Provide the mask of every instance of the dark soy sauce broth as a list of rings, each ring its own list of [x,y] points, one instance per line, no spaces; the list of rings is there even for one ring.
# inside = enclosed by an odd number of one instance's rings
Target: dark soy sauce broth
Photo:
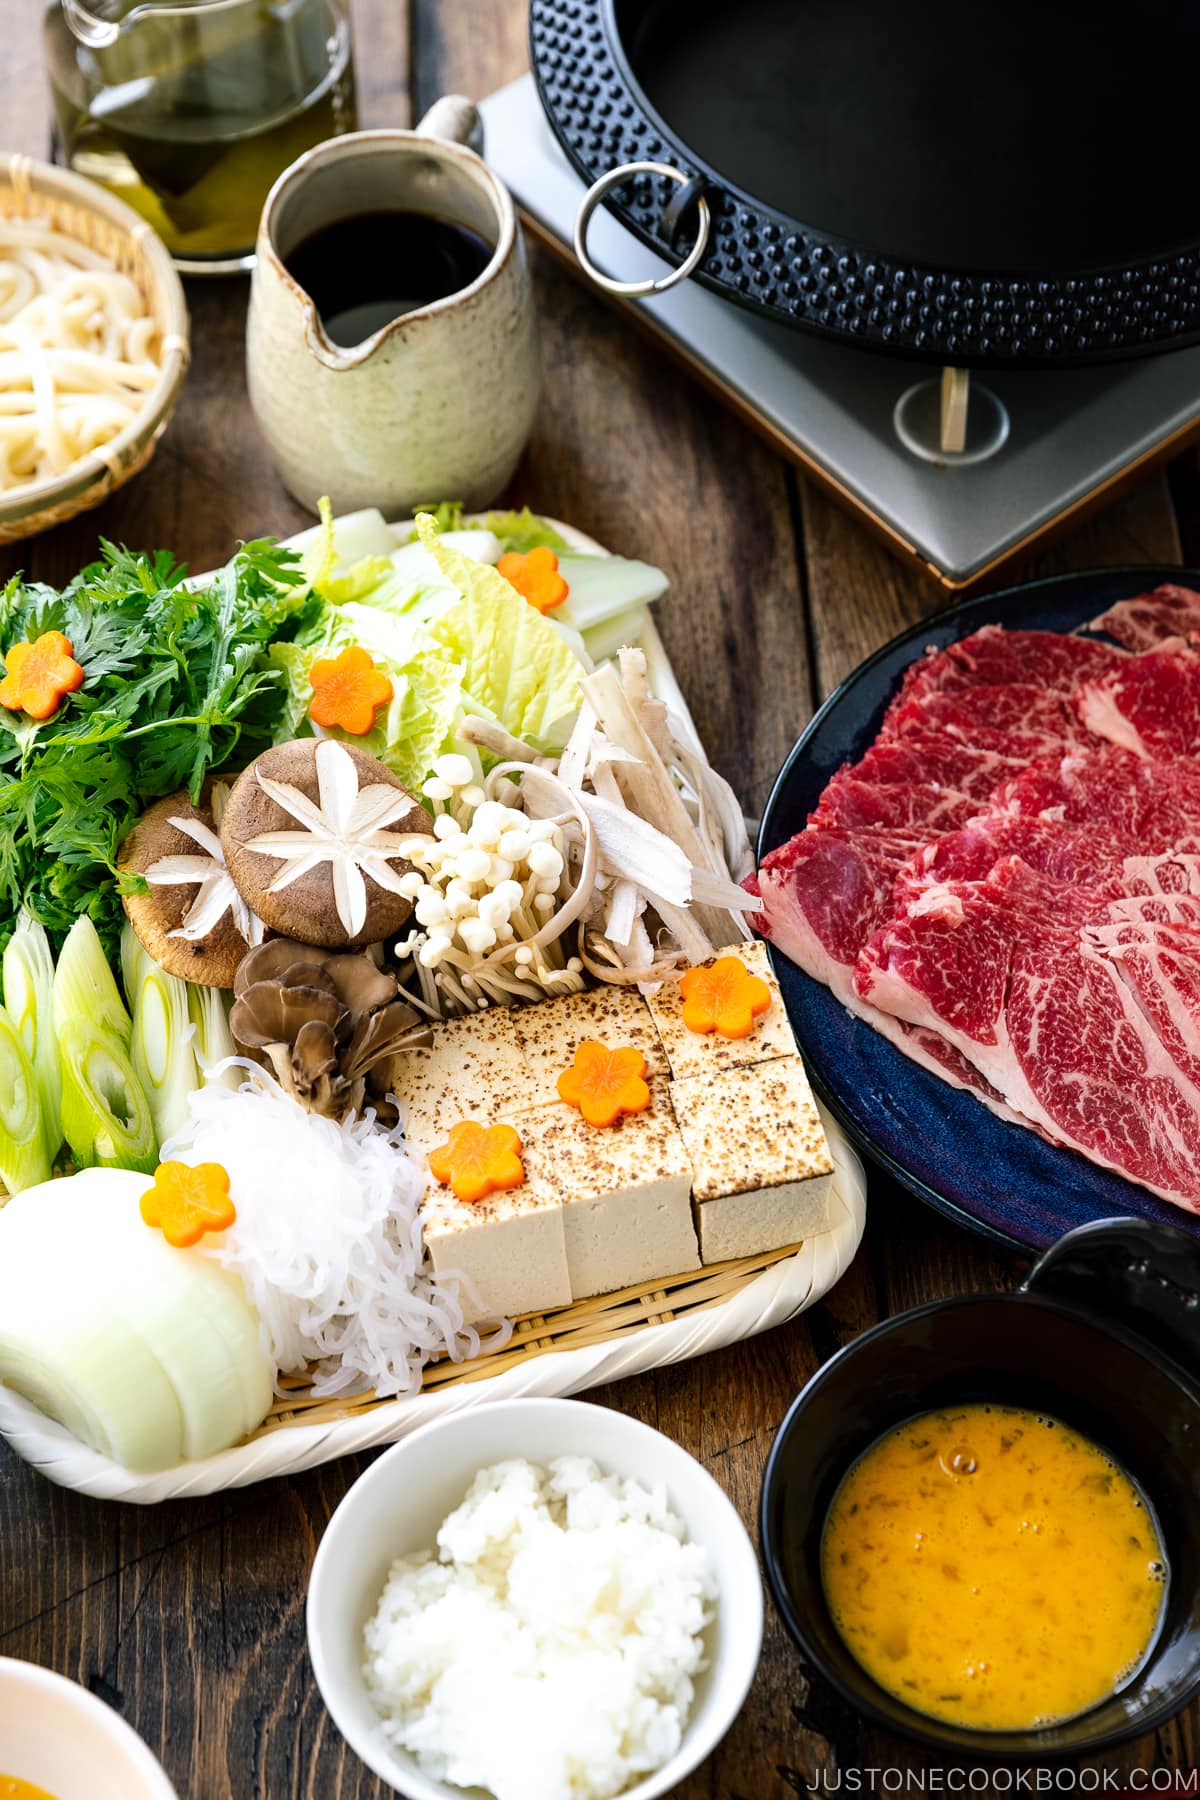
[[[346,348],[357,345],[400,316],[461,291],[479,277],[492,259],[494,247],[469,227],[428,214],[393,210],[348,215],[304,238],[285,258],[287,270],[313,300],[329,340]]]

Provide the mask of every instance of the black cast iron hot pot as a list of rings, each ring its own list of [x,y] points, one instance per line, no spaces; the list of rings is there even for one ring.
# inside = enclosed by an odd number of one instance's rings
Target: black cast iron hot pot
[[[1085,1755],[1161,1725],[1200,1691],[1200,1244],[1174,1228],[1132,1218],[1086,1225],[1066,1235],[1042,1257],[1019,1293],[952,1297],[912,1309],[864,1333],[822,1367],[799,1395],[781,1426],[766,1466],[760,1513],[762,1552],[773,1600],[799,1649],[845,1699],[876,1723],[950,1756],[1025,1759]],[[986,1733],[944,1724],[905,1706],[876,1685],[845,1648],[825,1604],[820,1575],[820,1534],[835,1491],[855,1459],[890,1428],[922,1412],[974,1400],[1013,1404],[1057,1417],[1103,1446],[1140,1485],[1158,1519],[1170,1567],[1164,1615],[1155,1644],[1141,1669],[1107,1701],[1069,1721],[1036,1731]]]
[[[550,125],[582,178],[598,184],[631,163],[644,171],[593,190],[639,238],[680,265],[659,283],[611,284],[588,262],[583,215],[576,245],[593,276],[622,293],[661,291],[685,270],[720,294],[780,321],[867,348],[964,366],[1049,366],[1110,361],[1200,342],[1200,140],[1194,130],[1196,69],[1200,68],[1200,9],[1171,0],[1070,5],[1058,0],[750,0],[531,0],[532,68]]]

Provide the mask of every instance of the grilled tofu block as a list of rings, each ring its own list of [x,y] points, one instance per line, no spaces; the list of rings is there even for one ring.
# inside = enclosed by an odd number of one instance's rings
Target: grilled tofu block
[[[833,1163],[800,1057],[788,1056],[749,1066],[723,1070],[671,1083],[671,1102],[694,1169],[693,1198],[702,1260],[705,1264],[780,1248],[830,1228]]]
[[[612,1047],[630,1045],[645,1055],[647,1080],[668,1074],[668,1062],[647,1003],[635,990],[610,986],[518,1009],[511,1015],[526,1061],[533,1105],[558,1103],[557,1077],[572,1066],[576,1050],[584,1041],[595,1040]],[[514,1095],[514,1106],[522,1104]]]
[[[715,1032],[697,1033],[688,1028],[683,1021],[683,999],[677,982],[668,982],[647,999],[674,1079],[692,1079],[717,1070],[750,1065],[782,1057],[798,1057],[798,1051],[775,976],[771,970],[766,946],[758,940],[732,946],[718,953],[723,957],[733,956],[742,962],[748,972],[766,983],[771,993],[770,1008],[756,1019],[749,1037],[738,1039],[725,1038]]]
[[[437,1025],[433,1045],[398,1052],[389,1071],[390,1086],[406,1115],[406,1134],[415,1154],[426,1153],[447,1138],[451,1126],[461,1120],[474,1118],[484,1125],[494,1122],[498,1112],[533,1104],[533,1090],[524,1054],[514,1024],[514,1014],[506,1009],[494,1008]]]
[[[576,1109],[559,1100],[506,1118],[520,1134],[528,1189],[540,1201],[560,1207],[572,1297],[576,1300],[654,1279],[699,1269],[700,1259],[690,1205],[692,1168],[673,1114],[666,1081],[651,1080],[651,1107],[645,1112],[626,1116],[612,1127],[599,1129],[588,1124]]]
[[[436,1272],[456,1271],[466,1276],[475,1292],[461,1294],[467,1323],[548,1310],[569,1304],[572,1298],[565,1247],[562,1208],[551,1195],[535,1192],[528,1182],[513,1190],[496,1192],[479,1202],[461,1202],[431,1179],[423,1217],[424,1240]]]

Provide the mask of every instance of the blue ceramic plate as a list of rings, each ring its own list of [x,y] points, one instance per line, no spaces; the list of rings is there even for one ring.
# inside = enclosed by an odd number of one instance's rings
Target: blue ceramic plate
[[[981,1103],[911,1062],[782,955],[774,956],[786,1006],[817,1092],[860,1148],[916,1195],[958,1222],[1016,1248],[1041,1250],[1068,1230],[1094,1220],[1133,1215],[1192,1228],[1200,1236],[1200,1220],[1129,1182],[994,1115]],[[759,834],[760,857],[802,829],[828,780],[843,763],[860,759],[874,739],[904,671],[927,644],[942,648],[987,624],[1070,632],[1115,602],[1170,580],[1200,589],[1200,572],[1164,566],[1138,566],[1060,576],[970,600],[901,634],[860,666],[824,704],[792,750],[773,787]]]

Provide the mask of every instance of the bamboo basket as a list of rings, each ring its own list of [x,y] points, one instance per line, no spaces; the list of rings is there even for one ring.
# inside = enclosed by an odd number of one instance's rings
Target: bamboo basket
[[[558,1310],[519,1318],[508,1344],[468,1362],[435,1361],[425,1370],[420,1392],[384,1401],[371,1394],[329,1401],[314,1394],[307,1378],[286,1379],[264,1423],[247,1441],[213,1457],[151,1475],[140,1475],[87,1448],[26,1401],[0,1385],[0,1436],[49,1480],[95,1497],[144,1504],[198,1496],[288,1474],[398,1440],[449,1412],[513,1397],[569,1395],[723,1348],[787,1322],[826,1294],[853,1260],[865,1227],[866,1185],[862,1162],[832,1117],[818,1104],[835,1167],[832,1229],[803,1243],[583,1300]],[[645,654],[651,689],[672,711],[675,725],[700,745],[700,737],[655,624],[648,620],[637,643]],[[550,521],[576,550],[608,555],[596,541],[566,522]],[[390,527],[398,544],[407,543],[414,521],[406,519]],[[483,524],[483,515],[471,515],[466,523]]]
[[[14,1450],[50,1480],[95,1497],[144,1504],[202,1495],[304,1470],[336,1458],[394,1442],[447,1413],[506,1398],[571,1394],[723,1348],[786,1322],[822,1297],[842,1275],[856,1252],[865,1225],[865,1180],[861,1163],[835,1124],[823,1114],[835,1166],[833,1229],[796,1246],[615,1292],[517,1322],[513,1339],[501,1350],[464,1363],[436,1362],[426,1370],[420,1392],[385,1401],[370,1395],[334,1401],[318,1399],[304,1380],[288,1382],[261,1426],[248,1440],[218,1455],[148,1476],[129,1470],[87,1448],[25,1400],[0,1386],[0,1431]]]
[[[0,545],[33,535],[100,504],[148,463],[182,391],[189,361],[188,318],[182,285],[164,243],[133,210],[98,186],[66,170],[20,155],[0,156],[0,225],[6,219],[41,219],[109,259],[136,284],[160,329],[160,378],[146,394],[137,414],[111,443],[91,453],[63,473],[0,492]]]

